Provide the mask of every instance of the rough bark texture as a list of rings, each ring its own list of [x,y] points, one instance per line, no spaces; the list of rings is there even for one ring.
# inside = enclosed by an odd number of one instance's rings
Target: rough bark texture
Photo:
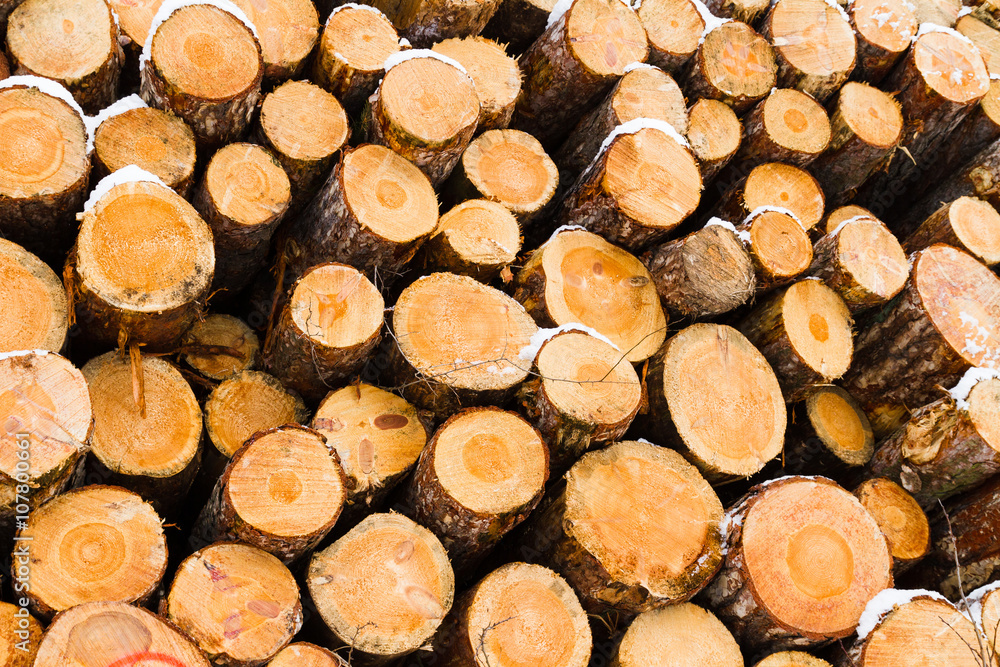
[[[483,36],[507,45],[508,53],[517,54],[525,52],[537,38],[545,32],[548,18],[554,2],[543,0],[503,0],[490,20],[482,31]]]
[[[891,49],[876,43],[877,34],[870,35],[866,34],[872,20],[859,24],[858,13],[862,12],[867,16],[868,2],[863,10],[860,3],[849,3],[845,9],[855,30],[857,45],[854,78],[867,82],[872,85],[877,85],[891,72],[893,68],[905,54],[910,40],[917,33],[917,21],[907,2],[897,1],[887,6],[891,12],[889,19],[895,18],[898,23],[897,30],[906,44],[901,50]],[[880,6],[873,11],[887,11]],[[877,21],[886,19],[876,19],[872,18]]]
[[[390,11],[389,7],[394,6],[394,2],[376,2],[376,6],[387,12],[402,36],[408,39],[418,48],[429,48],[432,44],[451,38],[479,35],[501,5],[501,0],[488,0],[481,2],[464,2],[453,0],[418,0],[420,1],[398,6],[407,8],[396,12]]]
[[[720,17],[726,17],[752,25],[762,16],[768,7],[768,2],[764,0],[709,0],[704,3],[713,14]]]

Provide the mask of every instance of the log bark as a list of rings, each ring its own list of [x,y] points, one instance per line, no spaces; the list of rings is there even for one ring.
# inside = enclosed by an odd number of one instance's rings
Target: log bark
[[[645,30],[649,43],[649,63],[672,75],[678,74],[697,51],[700,44],[700,39],[706,28],[705,21],[694,0],[649,0],[642,3],[636,8],[636,12]]]
[[[787,429],[781,468],[788,474],[841,476],[846,469],[866,465],[872,457],[875,441],[869,421],[853,397],[841,388],[833,385],[815,385],[806,392],[805,399],[793,408],[794,412]]]
[[[815,657],[807,653],[799,651],[781,651],[770,655],[754,665],[754,667],[833,667],[830,663],[826,661]]]
[[[857,0],[847,5],[846,9],[857,40],[857,59],[854,78],[876,87],[888,75],[908,50],[918,30],[918,23],[911,4],[903,0]]]
[[[241,9],[256,29],[260,37],[260,43],[264,66],[264,76],[271,81],[281,81],[298,78],[303,75],[308,58],[312,53],[318,39],[320,27],[318,14],[314,3],[309,0],[269,0],[265,3],[248,0],[234,0],[234,4]]]
[[[0,239],[0,309],[5,315],[0,321],[0,353],[18,350],[43,350],[58,352],[63,349],[67,336],[69,315],[65,289],[60,279],[47,264],[15,243]]]
[[[817,159],[827,149],[831,139],[831,122],[824,108],[808,94],[792,89],[776,89],[754,107],[743,120],[744,131],[739,151],[733,161],[736,168],[748,171],[754,167],[765,162],[780,162],[803,168]]]
[[[336,654],[325,648],[306,642],[295,642],[285,647],[268,663],[268,667],[349,667],[349,664]]]
[[[514,262],[522,246],[520,230],[517,219],[508,209],[496,202],[483,199],[475,199],[460,203],[441,216],[438,226],[422,247],[414,261],[415,265],[421,267],[423,273],[442,271],[468,276],[484,283],[489,283]]]
[[[755,24],[764,15],[770,4],[763,0],[709,0],[704,4],[715,16],[730,18],[751,25]]]
[[[1000,215],[990,203],[974,197],[964,196],[944,205],[928,217],[911,233],[906,236],[903,247],[906,252],[911,253],[938,243],[943,243],[960,249],[971,255],[987,266],[994,266],[1000,262]]]
[[[375,0],[374,5],[388,16],[400,34],[419,48],[429,48],[433,44],[450,38],[475,36],[480,33],[495,13],[500,4],[500,0],[486,0],[482,2],[464,3],[457,0],[419,0],[415,2],[402,3],[395,0]]]
[[[722,101],[731,107],[737,115],[741,115],[770,93],[777,83],[778,65],[775,59],[775,52],[767,40],[748,25],[739,21],[731,21],[718,26],[705,35],[697,52],[690,61],[685,82],[683,86],[688,99],[708,98]]]
[[[677,605],[645,612],[631,622],[615,651],[615,656],[610,663],[611,667],[640,667],[648,664],[659,656],[669,656],[663,664],[668,665],[689,665],[693,667],[744,667],[743,658],[738,645],[730,632],[711,612],[691,603]]]
[[[512,118],[516,102],[521,90],[521,72],[515,59],[508,55],[503,42],[497,42],[477,36],[447,39],[433,45],[432,50],[455,60],[465,68],[474,82],[481,108],[476,132],[507,128]]]
[[[259,363],[259,340],[256,334],[241,320],[233,316],[220,314],[211,314],[201,321],[195,323],[182,340],[180,350],[180,358],[203,377],[215,381],[222,381],[242,372],[256,368]]]
[[[21,612],[18,606],[4,602],[0,602],[0,655],[6,655],[8,667],[33,667],[43,633],[42,625],[32,616],[26,612]]]
[[[797,167],[780,163],[767,163],[756,167],[743,178],[726,183],[720,178],[715,187],[723,193],[711,211],[712,215],[724,220],[743,221],[752,213],[763,207],[774,207],[788,210],[798,219],[802,227],[808,232],[822,220],[825,208],[825,198],[819,182],[809,173]],[[738,172],[733,178],[739,177]]]
[[[758,295],[789,284],[806,271],[814,258],[809,236],[798,219],[788,209],[780,210],[765,208],[755,210],[736,228],[738,236],[743,242],[751,260],[756,277],[755,291]]]
[[[696,101],[689,109],[689,126],[687,137],[693,153],[698,160],[703,184],[706,188],[719,172],[728,165],[738,151],[743,131],[742,125],[732,108],[720,101],[702,98]]]
[[[995,655],[1000,634],[1000,596],[996,594],[997,586],[990,584],[971,592],[967,596],[971,604],[979,603],[980,613],[980,627]]]
[[[930,550],[930,529],[927,516],[914,497],[899,485],[887,478],[876,478],[865,481],[852,492],[877,522],[885,537],[893,560],[893,575],[897,577],[921,560]]]

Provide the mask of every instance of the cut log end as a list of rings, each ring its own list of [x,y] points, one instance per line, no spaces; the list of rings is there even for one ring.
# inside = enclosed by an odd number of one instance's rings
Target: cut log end
[[[529,134],[516,130],[490,130],[477,137],[464,152],[461,158],[461,173],[454,177],[467,179],[475,196],[501,203],[521,219],[539,212],[550,202],[555,193],[560,180],[556,166],[537,140]]]
[[[770,206],[785,208],[792,211],[807,231],[817,225],[823,216],[825,200],[822,190],[815,178],[805,171],[796,167],[780,163],[767,163],[757,167],[748,175],[743,192],[743,204],[747,213],[751,213],[759,207]]]
[[[182,360],[205,377],[214,380],[225,380],[243,371],[250,370],[256,366],[260,347],[257,335],[242,320],[229,315],[213,314],[200,321],[195,323],[185,336],[181,344]]]
[[[984,62],[975,47],[960,38],[946,32],[928,32],[919,37],[912,48],[915,67],[929,88],[950,102],[962,105],[971,103],[986,95],[990,84],[989,76]]]
[[[832,667],[831,663],[815,657],[807,653],[799,651],[781,651],[783,652],[773,653],[754,665],[754,667]]]
[[[618,647],[616,658],[612,664],[616,667],[679,667],[683,665],[694,667],[743,667],[744,661],[738,645],[729,630],[711,612],[691,603],[683,603],[661,609],[646,612],[637,617],[629,626]]]
[[[1000,612],[1000,596],[995,589],[986,591],[980,599],[981,617],[981,626],[991,647],[995,652],[1000,646]]]
[[[320,27],[318,14],[314,3],[309,0],[272,0],[262,3],[251,0],[235,0],[235,4],[242,10],[250,21],[257,28],[265,68],[264,75],[272,79],[281,80],[299,75],[317,40]]]
[[[376,87],[386,59],[400,50],[398,34],[389,19],[380,12],[359,7],[341,6],[336,13],[331,14],[323,30],[313,68],[313,81],[332,93],[347,107],[353,111],[362,106]]]
[[[771,39],[781,66],[779,82],[788,87],[795,87],[812,95],[822,102],[835,92],[847,78],[855,66],[856,54],[856,42],[853,28],[840,10],[820,0],[781,0],[774,4],[768,17],[766,32]]]
[[[759,290],[784,283],[801,274],[808,268],[813,259],[812,246],[808,235],[800,222],[790,215],[781,211],[765,210],[750,219],[738,228],[750,234],[749,251],[759,273]]]
[[[874,219],[860,219],[847,222],[840,228],[836,241],[835,267],[825,267],[819,270],[818,275],[831,281],[850,307],[855,310],[867,306],[877,305],[892,298],[902,290],[909,275],[909,267],[904,249],[884,224]],[[831,280],[832,273],[838,274],[837,279]]]
[[[896,667],[900,665],[913,665],[925,661],[941,667],[963,667],[977,664],[979,642],[974,624],[949,602],[928,597],[919,597],[911,601],[897,606],[880,620],[872,632],[853,649],[852,654],[859,650],[861,657],[854,663],[861,667]],[[936,638],[931,643],[925,639],[930,633]]]
[[[496,202],[483,199],[464,201],[442,215],[437,227],[421,250],[422,263],[426,268],[469,276],[485,283],[491,281],[501,270],[514,262],[521,247],[520,228],[516,217],[504,206]]]
[[[736,114],[730,106],[717,100],[703,98],[696,101],[689,111],[689,127],[687,138],[700,165],[703,182],[707,184],[715,174],[724,167],[736,153],[741,143],[742,126]]]
[[[763,127],[769,138],[780,149],[795,155],[816,156],[827,148],[831,138],[830,121],[824,108],[810,96],[796,89],[779,89],[767,97],[763,103]]]
[[[688,116],[682,91],[672,77],[657,69],[648,67],[640,67],[629,71],[621,78],[614,94],[611,99],[611,108],[619,124],[640,118],[649,118],[663,120],[671,125],[679,134],[686,135],[689,130]]]
[[[829,234],[837,230],[841,224],[854,218],[865,218],[877,220],[874,214],[867,209],[857,205],[853,205],[839,206],[829,213],[818,227],[818,228],[811,231],[818,232],[820,237],[824,235]]]
[[[222,148],[213,155],[205,174],[205,187],[212,200],[214,210],[230,224],[214,228],[216,236],[236,237],[245,236],[258,236],[263,227],[272,229],[281,219],[290,202],[290,189],[289,180],[279,164],[267,151],[256,145],[247,143],[233,143]],[[219,261],[228,260],[225,251],[234,252],[236,248],[229,248],[237,241],[216,238],[216,244],[219,249]],[[209,215],[209,222],[214,222]]]
[[[43,633],[42,625],[32,616],[25,617],[18,606],[0,601],[0,657],[8,667],[31,667],[35,664],[35,660]]]
[[[850,395],[839,387],[832,385],[819,385],[809,392],[805,401],[806,411],[810,424],[825,448],[850,467],[863,465],[869,461],[874,451],[874,438],[871,427],[865,414]]]
[[[590,0],[585,2],[576,3],[567,13],[566,37],[572,57],[589,72],[600,77],[621,76],[626,66],[635,62],[645,62],[648,52],[648,43],[645,31],[638,17],[628,6]]]
[[[897,145],[903,133],[903,119],[900,104],[890,95],[874,87],[856,82],[848,82],[841,90],[837,108],[846,127],[865,144],[881,148],[891,148]]]
[[[896,54],[897,58],[907,51],[918,28],[918,22],[909,4],[903,0],[856,0],[848,9],[860,39],[890,54]],[[859,66],[865,69],[866,63],[860,58]]]
[[[898,484],[885,478],[876,478],[863,482],[853,493],[874,518],[885,536],[889,546],[890,554],[897,563],[911,563],[925,556],[930,551],[930,529],[927,516],[915,499]]]
[[[700,38],[705,28],[705,23],[693,0],[650,0],[641,4],[636,11],[646,31],[650,46],[650,62],[669,72],[677,72],[697,50],[700,43]]]
[[[729,102],[735,100],[731,105],[738,114],[747,109],[753,102],[766,96],[776,84],[778,67],[771,45],[759,34],[747,25],[737,21],[732,21],[714,29],[705,37],[697,57],[697,63],[708,86],[708,97]]]
[[[974,197],[964,196],[946,204],[924,221],[904,243],[903,247],[908,253],[920,250],[935,242],[944,242],[965,250],[988,266],[993,266],[1000,262],[1000,215],[990,203]]]
[[[5,313],[0,322],[0,352],[19,350],[45,350],[56,352],[62,350],[68,331],[69,321],[66,293],[60,279],[44,262],[15,243],[0,239],[0,309]]]
[[[852,320],[845,303],[834,291],[818,280],[804,280],[793,285],[786,291],[782,301],[782,319],[792,347],[803,363],[827,381],[841,377],[851,364],[853,348]]]
[[[477,132],[506,128],[511,119],[516,101],[521,89],[521,73],[514,58],[508,56],[503,45],[480,36],[448,39],[435,44],[431,49],[451,58],[463,65],[474,82],[481,108]]]
[[[336,654],[325,648],[304,642],[295,642],[282,649],[267,665],[267,667],[350,667],[347,663]]]

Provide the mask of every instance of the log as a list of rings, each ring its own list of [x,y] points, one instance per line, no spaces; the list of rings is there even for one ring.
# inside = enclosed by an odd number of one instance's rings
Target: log
[[[797,167],[780,163],[766,163],[756,167],[745,177],[727,186],[720,180],[716,186],[724,192],[710,214],[725,220],[743,221],[753,212],[764,207],[775,207],[789,210],[797,219],[803,228],[808,232],[822,220],[825,208],[824,194],[817,180],[808,172]]]
[[[886,478],[874,478],[864,482],[852,492],[877,522],[886,539],[893,562],[893,574],[897,577],[922,559],[930,550],[930,529],[927,516],[924,511],[912,496],[898,484]]]
[[[311,80],[334,95],[348,111],[353,114],[359,111],[376,88],[384,73],[384,63],[387,58],[400,50],[399,39],[395,29],[387,17],[372,6],[349,4],[337,7],[329,17],[322,31],[316,56],[313,62]]]
[[[903,248],[908,254],[938,243],[943,243],[957,248],[971,255],[984,264],[992,267],[1000,262],[1000,215],[990,203],[970,196],[965,196],[945,204],[926,219],[904,241]]]
[[[736,229],[739,237],[745,245],[756,276],[756,293],[760,294],[789,284],[808,269],[813,259],[813,250],[809,236],[796,216],[787,209],[763,207],[753,211]]]
[[[327,393],[336,381],[349,377],[359,369],[380,340],[383,322],[384,299],[373,284],[358,270],[343,264],[327,263],[313,267],[289,290],[289,299],[265,342],[263,355],[264,367],[287,387],[297,392],[314,404]]]
[[[725,513],[730,527],[727,545],[728,550],[720,575],[706,588],[704,599],[748,652],[812,647],[853,634],[867,603],[876,593],[892,585],[892,563],[887,544],[875,520],[854,496],[826,478],[786,477],[754,488]]]
[[[877,438],[885,437],[904,422],[909,410],[940,397],[938,386],[953,386],[965,371],[974,366],[992,366],[997,358],[1000,322],[996,304],[1000,281],[991,271],[967,254],[945,245],[935,245],[913,254],[910,278],[900,295],[886,306],[867,329],[859,334],[855,346],[854,364],[844,378],[843,385],[858,401],[868,415]]]
[[[625,434],[639,410],[643,400],[642,385],[634,369],[624,358],[621,352],[606,342],[582,332],[566,331],[553,336],[542,344],[533,360],[532,375],[518,390],[517,404],[522,414],[540,433],[549,451],[549,478],[556,479],[591,447],[619,440]]]
[[[428,434],[416,408],[401,397],[369,384],[359,383],[332,392],[319,404],[310,426],[326,438],[328,446],[337,453],[346,477],[344,507],[340,520],[342,526],[352,525],[371,512],[379,510],[389,494],[412,470],[428,439]]]
[[[420,408],[431,411],[439,419],[448,416],[463,407],[483,405],[502,405],[513,396],[517,386],[529,375],[528,363],[518,357],[519,351],[527,345],[539,329],[523,307],[504,293],[464,276],[437,272],[419,279],[401,292],[392,312],[391,322],[393,341],[386,377],[402,396]]]
[[[0,113],[5,119],[0,127],[0,164],[16,166],[14,171],[4,169],[0,174],[0,233],[4,238],[57,265],[61,263],[77,232],[75,214],[81,208],[86,195],[90,166],[87,150],[88,134],[81,115],[65,101],[36,88],[36,80],[11,77],[0,83]]]
[[[689,126],[687,137],[693,153],[698,160],[703,184],[707,186],[715,177],[734,157],[740,145],[743,130],[742,125],[732,108],[721,101],[703,98],[696,101],[689,110]]]
[[[590,614],[614,610],[624,613],[637,613],[688,600],[714,577],[723,558],[720,546],[723,537],[721,503],[707,481],[675,451],[644,442],[626,441],[584,455],[565,476],[565,482],[554,488],[548,506],[532,515],[520,544],[521,558],[545,561],[571,584]]]
[[[57,81],[66,87],[88,114],[95,114],[118,99],[118,81],[125,56],[118,42],[120,32],[111,7],[101,0],[29,0],[21,3],[10,13],[6,41],[12,72],[18,75],[34,75]]]
[[[34,665],[38,667],[87,667],[99,665],[138,664],[155,660],[163,664],[190,667],[208,667],[212,664],[189,638],[158,616],[144,609],[120,602],[93,602],[75,607],[58,616],[42,639]]]
[[[753,262],[735,228],[721,220],[714,219],[702,229],[679,239],[651,249],[641,257],[649,271],[664,309],[672,316],[694,320],[720,315],[732,311],[747,302],[753,296],[757,283]]]
[[[671,76],[652,66],[636,66],[625,73],[608,95],[595,109],[583,117],[553,157],[565,175],[574,177],[583,172],[600,152],[603,140],[618,126],[639,118],[648,118],[667,122],[681,135],[689,133],[688,117],[683,94],[677,84]]]
[[[471,574],[502,538],[522,522],[541,500],[549,474],[548,449],[537,431],[518,415],[492,407],[465,409],[454,415],[438,428],[421,453],[412,477],[404,489],[401,501],[403,512],[433,532],[442,542],[454,566],[456,579],[460,581]]]
[[[181,343],[181,359],[202,376],[210,380],[222,381],[244,371],[255,369],[259,362],[259,339],[250,327],[241,320],[233,316],[220,314],[210,314],[203,320],[196,322],[186,334]]]
[[[856,39],[848,15],[835,3],[828,3],[823,0],[777,0],[771,7],[763,21],[761,33],[774,45],[775,58],[778,64],[778,85],[783,88],[795,88],[809,94],[821,103],[826,102],[848,79],[856,65]]]
[[[183,500],[192,484],[201,460],[202,414],[196,398],[186,380],[172,364],[158,357],[146,356],[131,361],[111,352],[87,362],[82,371],[89,385],[96,423],[91,454],[87,460],[86,483],[110,483],[126,488],[142,496],[162,514],[169,515]]]
[[[352,659],[360,664],[383,665],[409,654],[416,650],[432,637],[451,607],[454,597],[454,575],[443,546],[429,530],[398,514],[373,514],[323,551],[315,553],[310,561],[306,582],[319,616],[335,645],[350,647]],[[355,583],[360,580],[365,582],[363,589]]]
[[[873,218],[849,218],[815,243],[813,261],[807,273],[823,281],[840,295],[852,313],[856,314],[866,309],[882,305],[892,299],[903,289],[909,274],[906,253],[896,238],[883,223]]]
[[[4,239],[0,239],[0,310],[5,314],[0,321],[0,353],[18,350],[47,350],[55,353],[63,349],[67,336],[69,316],[65,290],[60,279],[46,263],[20,246]]]
[[[666,122],[643,119],[636,119],[612,132],[605,141],[599,155],[576,182],[564,198],[555,218],[560,225],[579,225],[634,253],[664,239],[697,208],[701,197],[702,183],[697,163],[687,142]]]
[[[857,40],[857,56],[854,78],[877,86],[906,53],[918,29],[918,23],[911,4],[905,0],[857,0],[847,5],[846,9]]]
[[[556,573],[542,566],[516,562],[502,566],[487,575],[458,599],[433,640],[435,664],[445,667],[514,667],[520,665],[558,665],[568,667],[587,667],[591,655],[592,637],[586,614],[572,588]]]
[[[43,633],[42,625],[26,611],[22,612],[18,606],[4,602],[0,602],[0,653],[8,667],[33,667]]]
[[[447,199],[457,204],[472,199],[486,199],[499,203],[515,214],[522,227],[527,228],[547,212],[559,185],[559,173],[555,164],[536,139],[529,134],[517,130],[503,129],[488,131],[478,136],[465,150],[443,189]]]
[[[828,150],[813,163],[811,171],[821,183],[831,206],[846,203],[866,181],[890,160],[903,136],[904,123],[899,103],[889,94],[863,83],[849,82],[840,90],[831,119],[832,137]]]
[[[140,344],[156,350],[170,349],[200,316],[214,274],[215,256],[211,230],[190,204],[164,185],[144,180],[128,180],[133,171],[126,169],[104,179],[95,190],[84,209],[78,237],[67,262],[66,275],[76,322],[80,324],[83,336],[101,346]]]
[[[175,7],[166,16],[156,15],[164,21],[154,28],[154,34],[147,38],[140,60],[140,96],[152,107],[171,110],[191,126],[200,147],[211,150],[232,142],[244,134],[260,96],[264,64],[259,39],[252,29],[231,13],[213,5],[198,4]]]
[[[317,86],[304,81],[288,81],[264,97],[255,133],[259,143],[271,150],[286,173],[291,185],[292,208],[299,209],[308,203],[323,184],[340,150],[344,147],[349,133],[348,120],[344,109],[334,96]]]
[[[742,334],[728,326],[702,323],[689,326],[668,340],[651,362],[646,379],[650,411],[642,418],[641,427],[648,435],[676,446],[713,481],[756,473],[781,452],[787,419],[787,412],[777,379],[765,358]]]
[[[550,240],[535,251],[516,275],[514,297],[541,326],[550,327],[578,323],[592,328],[612,341],[630,362],[638,363],[653,355],[666,337],[666,320],[651,274],[636,257],[587,231],[572,229],[558,230]]]
[[[832,667],[831,663],[815,657],[807,653],[799,651],[781,651],[770,655],[754,665],[754,667]]]
[[[265,3],[252,0],[234,0],[234,4],[241,9],[255,27],[259,37],[264,66],[264,76],[271,81],[282,81],[301,77],[305,70],[307,61],[318,39],[320,26],[316,6],[309,0],[269,0]]]
[[[375,0],[374,6],[386,14],[400,34],[419,48],[429,48],[433,44],[450,38],[475,36],[480,33],[496,11],[501,0],[486,0],[482,2],[465,3],[454,0],[422,0],[405,4],[392,0]]]
[[[167,566],[167,546],[160,516],[136,494],[115,486],[88,486],[63,493],[32,512],[29,525],[18,531],[16,545],[27,544],[30,551],[30,585],[25,593],[32,612],[40,618],[50,620],[54,614],[88,602],[121,602],[140,604],[147,602],[159,588]]]
[[[447,39],[433,45],[432,50],[451,58],[462,65],[474,82],[481,108],[476,132],[507,128],[511,120],[517,99],[521,90],[521,73],[516,60],[507,54],[504,44],[476,36]]]
[[[462,202],[441,216],[437,227],[422,247],[414,262],[426,273],[442,271],[468,276],[484,283],[489,283],[514,262],[521,247],[521,236],[517,218],[507,208],[496,202],[483,199],[476,199]]]
[[[815,240],[817,241],[824,236],[833,232],[843,223],[847,221],[851,221],[856,218],[861,219],[870,219],[882,222],[878,218],[867,209],[857,205],[851,204],[838,207],[829,212],[820,223],[810,230],[816,236]]]
[[[744,667],[743,656],[731,633],[711,612],[691,603],[682,604],[645,612],[630,623],[616,650],[615,656],[610,663],[611,667],[640,667],[650,665],[653,660],[661,667]]]
[[[0,52],[0,80],[1,80],[10,76],[10,70],[9,65],[5,56]],[[2,21],[3,25],[3,29],[5,32],[6,26],[5,19],[4,21]],[[1,14],[3,10],[0,10]],[[3,18],[6,19],[5,15]]]
[[[773,49],[767,40],[746,24],[739,21],[729,21],[708,32],[688,67],[684,89],[688,99],[708,98],[722,101],[734,109],[736,114],[741,115],[766,96],[777,83],[778,66]]]
[[[246,667],[265,663],[286,646],[301,627],[303,618],[299,590],[291,573],[277,558],[256,548],[241,544],[222,543],[200,549],[180,563],[167,596],[161,606],[161,616],[187,635],[216,664]]]
[[[341,512],[346,495],[344,473],[337,455],[327,444],[323,435],[299,425],[287,425],[256,433],[235,453],[215,486],[210,499],[199,515],[192,534],[206,543],[221,541],[235,541],[255,547],[274,555],[287,564],[315,548],[332,529]]]
[[[730,18],[751,25],[757,23],[758,19],[763,16],[770,4],[762,0],[708,0],[704,4],[715,16]]]
[[[979,604],[979,619],[978,623],[983,633],[986,637],[990,647],[995,655],[998,645],[997,640],[1000,636],[1000,604],[1000,597],[996,593],[997,587],[992,584],[988,584],[968,594],[968,599],[975,609],[974,605]]]
[[[872,457],[875,443],[871,427],[866,416],[852,396],[836,385],[816,385],[805,392],[805,397],[795,408],[787,430],[782,462],[782,468],[786,473],[806,475],[811,474],[822,474],[830,476],[843,472],[847,468],[856,468],[867,464]]]
[[[425,173],[433,186],[437,187],[445,181],[469,145],[476,128],[481,109],[473,80],[458,63],[431,51],[409,51],[404,58],[389,59],[384,77],[366,106],[363,123],[368,128],[368,141],[390,148],[409,160]]]
[[[697,4],[698,0],[644,0],[635,10],[645,30],[649,43],[649,63],[672,75],[678,74],[697,51],[703,34],[709,28]]]
[[[553,0],[502,0],[497,10],[482,31],[483,36],[505,45],[508,53],[518,55],[524,53],[547,28],[549,16],[557,3]]]
[[[958,18],[955,24],[955,29],[961,34],[970,39],[979,50],[987,68],[991,73],[997,70],[1000,61],[998,57],[1000,53],[1000,32],[975,16],[967,14]]]
[[[775,89],[749,112],[743,120],[744,130],[740,148],[734,160],[734,165],[747,173],[755,166],[768,162],[781,162],[802,168],[816,160],[827,148],[831,140],[831,121],[824,108],[809,95],[794,89]]]
[[[550,15],[545,31],[518,60],[523,75],[522,92],[516,105],[510,127],[533,134],[547,149],[556,148],[582,116],[605,96],[631,63],[645,61],[648,54],[648,44],[644,28],[635,12],[623,3],[604,0],[574,0],[562,15]]]
[[[954,27],[962,8],[962,0],[916,0],[910,4],[914,6],[913,11],[918,24],[929,23],[950,28]]]
[[[295,642],[285,647],[268,663],[268,667],[349,667],[349,664],[336,654],[325,648],[306,642]]]

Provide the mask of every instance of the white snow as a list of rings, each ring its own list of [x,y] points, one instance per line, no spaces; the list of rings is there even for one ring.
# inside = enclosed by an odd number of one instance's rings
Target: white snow
[[[398,51],[390,55],[385,61],[383,65],[384,70],[387,72],[393,67],[408,60],[419,58],[430,58],[438,60],[454,67],[467,75],[467,70],[457,61],[447,56],[428,49],[409,49],[411,50]]]
[[[950,396],[955,400],[957,409],[968,410],[969,408],[968,398],[971,391],[978,383],[989,379],[1000,378],[1000,370],[985,368],[972,367],[966,372],[956,386],[949,391]],[[964,324],[966,320],[965,318],[967,314],[963,311],[960,316]],[[969,347],[969,339],[966,339],[966,346]],[[986,348],[980,348],[981,351]]]
[[[569,10],[573,3],[573,0],[558,0],[549,14],[546,25],[546,30],[554,24]],[[638,5],[634,9],[638,10]]]
[[[966,6],[961,9],[957,15],[957,18],[960,18],[969,14],[971,14],[974,8],[970,6]]]
[[[557,227],[546,241],[546,243],[551,241],[559,234],[565,231],[576,230],[584,231],[588,231],[585,227],[578,225],[562,225]]]
[[[1000,589],[1000,581],[995,581],[974,590],[966,596],[969,606],[967,612],[971,620],[982,630],[982,601],[988,593]]]
[[[879,623],[885,615],[889,614],[895,607],[904,605],[919,597],[930,597],[951,604],[944,596],[937,592],[921,589],[904,590],[896,589],[885,589],[870,600],[860,618],[857,628],[858,641],[863,641]]]
[[[945,33],[957,38],[965,43],[978,54],[980,52],[971,40],[954,29],[946,27],[930,22],[925,22],[920,24],[919,29],[912,39],[914,43],[922,36],[929,33],[936,32]]]
[[[847,14],[842,6],[834,0],[824,0],[826,4],[833,8],[837,10],[843,20],[850,25],[850,20]]]
[[[365,10],[373,12],[385,18],[385,14],[375,7],[370,5],[354,3],[345,3],[345,4],[335,7],[331,12],[326,22],[327,26],[329,23],[331,18],[340,11],[348,8]]]
[[[33,349],[35,350],[19,350],[4,352],[0,353],[0,360],[16,357],[30,355],[44,356],[50,353],[48,350]]]
[[[653,443],[648,440],[644,438],[638,438],[636,441],[638,442],[655,446],[654,443]]]
[[[84,206],[84,212],[89,210],[114,187],[120,184],[131,182],[152,182],[167,187],[158,177],[133,164],[124,167],[103,178],[94,188]]]
[[[148,107],[139,95],[133,94],[119,100],[102,110],[95,116],[84,117],[84,122],[88,129],[89,137],[88,148],[88,152],[92,151],[93,147],[93,141],[97,130],[103,122],[112,117],[130,110]]]
[[[404,37],[399,39],[399,44],[400,48],[404,49],[408,49],[412,48],[410,41]]]
[[[778,212],[790,216],[801,225],[801,220],[790,210],[786,208],[775,206],[766,205],[764,206],[760,206],[755,209],[744,219],[743,224],[745,224],[751,221],[758,216],[766,212]]]
[[[640,117],[617,126],[603,141],[592,163],[596,162],[616,138],[623,135],[636,133],[643,129],[651,128],[659,130],[686,148],[690,148],[688,141],[667,122],[660,120]]]
[[[836,235],[846,226],[855,222],[862,222],[875,223],[879,222],[870,215],[866,214],[862,214],[847,219],[843,221],[832,231],[827,235]]]
[[[248,27],[259,42],[260,37],[256,28],[243,11],[229,0],[165,0],[153,18],[139,60],[140,72],[150,57],[152,42],[157,30],[174,12],[187,6],[200,5],[209,5],[214,6],[230,14]]]
[[[705,25],[699,40],[699,45],[703,43],[707,35],[714,30],[724,24],[732,21],[732,19],[718,17],[712,13],[706,5],[700,0],[692,0],[695,7],[699,13]]]
[[[646,63],[638,62],[634,62],[624,67],[624,73],[628,73],[634,70],[643,68],[648,69],[659,70],[656,66]]]
[[[720,226],[730,230],[736,235],[739,240],[746,244],[750,244],[751,242],[750,232],[737,230],[735,226],[730,222],[721,219],[717,217],[711,217],[704,227],[713,226]]]
[[[530,339],[529,343],[520,350],[518,354],[518,359],[533,361],[537,355],[542,345],[556,335],[563,332],[570,331],[580,331],[600,340],[610,345],[616,350],[621,351],[612,341],[592,328],[586,326],[578,323],[569,323],[553,328],[540,328]]]

